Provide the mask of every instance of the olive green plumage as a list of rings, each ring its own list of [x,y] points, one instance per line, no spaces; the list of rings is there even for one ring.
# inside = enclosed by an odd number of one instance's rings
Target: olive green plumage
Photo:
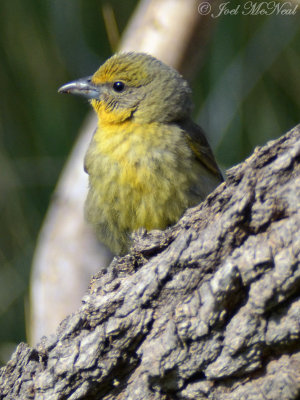
[[[73,82],[62,87],[61,91],[84,95],[89,98],[98,116],[98,126],[85,157],[85,168],[89,176],[89,191],[85,206],[86,218],[93,225],[100,240],[109,246],[115,254],[123,254],[128,251],[131,232],[140,228],[153,229],[164,229],[177,221],[186,209],[200,202],[222,181],[222,176],[203,132],[190,118],[192,106],[191,91],[187,83],[178,72],[151,56],[141,53],[121,53],[115,55],[105,62],[92,77]]]

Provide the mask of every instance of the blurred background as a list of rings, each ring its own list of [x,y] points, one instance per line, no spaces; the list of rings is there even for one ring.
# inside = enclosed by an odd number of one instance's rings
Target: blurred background
[[[80,99],[56,94],[58,87],[71,80],[92,74],[99,65],[113,53],[117,45],[118,35],[122,33],[138,1],[60,0],[14,0],[0,2],[0,74],[1,96],[0,139],[0,364],[6,362],[18,342],[26,340],[25,322],[28,306],[28,292],[31,262],[38,234],[60,172],[71,150],[80,127],[89,109],[89,105]],[[280,136],[299,122],[300,94],[300,7],[295,16],[273,14],[269,16],[245,15],[223,15],[217,18],[201,64],[191,82],[195,100],[194,118],[206,131],[220,165],[225,169],[245,159],[257,145],[262,145],[269,140]],[[116,26],[107,28],[107,12],[113,12]],[[231,1],[230,8],[236,7],[240,2]]]

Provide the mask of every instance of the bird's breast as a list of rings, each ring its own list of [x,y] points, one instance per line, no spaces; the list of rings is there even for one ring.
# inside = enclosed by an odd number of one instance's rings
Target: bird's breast
[[[161,229],[174,222],[179,218],[183,210],[188,207],[188,201],[186,193],[193,179],[190,150],[183,139],[179,129],[174,127],[152,124],[148,126],[131,126],[123,125],[122,129],[107,130],[102,127],[97,130],[86,155],[85,162],[86,169],[89,174],[90,188],[88,197],[89,209],[93,210],[90,220],[110,219],[114,215],[119,225],[131,230],[141,227],[148,229]]]

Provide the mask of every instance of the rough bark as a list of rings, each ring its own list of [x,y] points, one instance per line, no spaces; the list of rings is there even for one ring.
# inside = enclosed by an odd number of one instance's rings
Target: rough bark
[[[299,296],[300,280],[300,214],[299,209],[300,187],[299,167],[300,151],[300,125],[283,137],[255,150],[254,154],[243,163],[228,171],[226,182],[221,185],[200,205],[187,211],[178,224],[165,231],[140,232],[135,235],[131,254],[121,258],[115,258],[110,266],[93,279],[80,309],[61,323],[56,335],[43,339],[35,349],[21,343],[12,358],[0,374],[0,399],[46,400],[63,399],[219,399],[265,399],[280,400],[297,399],[300,395],[300,300]]]

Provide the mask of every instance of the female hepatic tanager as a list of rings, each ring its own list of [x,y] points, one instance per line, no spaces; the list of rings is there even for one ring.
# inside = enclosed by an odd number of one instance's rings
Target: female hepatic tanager
[[[116,54],[106,61],[92,76],[74,81],[61,87],[60,92],[82,95],[89,99],[98,117],[98,125],[86,154],[84,165],[89,177],[89,189],[85,205],[86,218],[93,226],[100,241],[104,243],[116,254],[123,254],[128,251],[131,233],[140,228],[151,229],[163,229],[176,222],[187,208],[199,204],[223,179],[202,129],[191,120],[191,91],[187,83],[177,71],[151,56],[146,54],[132,52]]]

